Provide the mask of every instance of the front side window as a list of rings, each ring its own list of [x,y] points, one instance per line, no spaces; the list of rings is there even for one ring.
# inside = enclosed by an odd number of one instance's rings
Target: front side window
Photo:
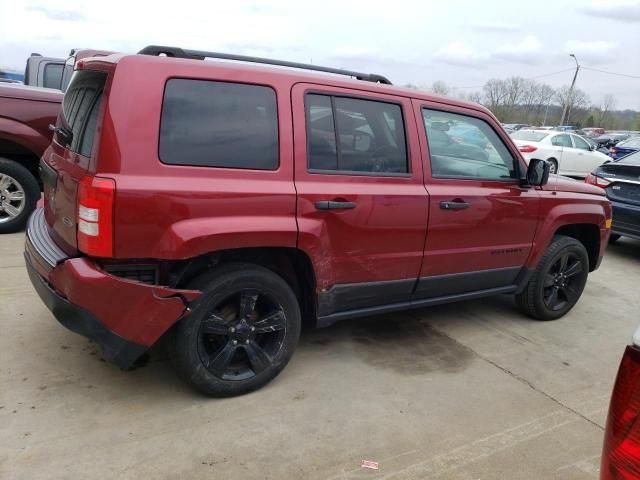
[[[308,166],[311,171],[333,171],[378,174],[407,174],[408,168],[406,142],[402,111],[399,105],[385,102],[315,94],[306,94],[305,98],[308,156]]]
[[[159,159],[166,164],[247,169],[274,170],[279,166],[277,112],[276,96],[273,89],[263,86],[202,80],[180,79],[170,79],[166,84],[162,109],[159,146]]]
[[[423,108],[422,114],[427,136],[431,165],[432,177],[471,179],[504,180],[516,178],[516,173],[514,160],[509,150],[488,123],[475,117]]]
[[[107,73],[87,70],[80,70],[73,74],[69,87],[65,94],[62,105],[62,114],[63,126],[71,132],[71,141],[67,146],[70,150],[90,157],[98,121],[98,117],[105,84],[107,77]]]
[[[551,138],[551,142],[553,146],[567,147],[572,148],[571,138],[566,134],[560,134],[562,135],[557,135]]]
[[[572,137],[573,139],[575,148],[585,150],[590,150],[589,144],[584,140],[578,136],[574,136]]]

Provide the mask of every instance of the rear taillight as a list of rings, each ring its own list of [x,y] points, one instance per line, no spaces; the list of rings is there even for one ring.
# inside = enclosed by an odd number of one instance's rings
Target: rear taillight
[[[601,465],[601,480],[634,479],[640,478],[640,425],[639,421],[640,407],[640,349],[633,345],[627,347],[619,369],[610,404],[605,433]]]
[[[610,181],[598,176],[593,174],[594,173],[590,173],[585,179],[585,182],[589,184],[598,186],[604,188],[610,184],[611,183]]]
[[[99,257],[111,257],[113,253],[113,219],[115,188],[115,181],[109,178],[90,176],[85,176],[80,183],[78,191],[78,239],[78,248],[87,255]]]
[[[519,151],[525,153],[531,153],[536,151],[537,149],[537,147],[530,145],[523,145],[518,147]]]

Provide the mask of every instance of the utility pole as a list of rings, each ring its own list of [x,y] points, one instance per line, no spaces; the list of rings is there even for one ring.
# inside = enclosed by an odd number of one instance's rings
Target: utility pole
[[[573,78],[563,110],[562,117],[559,125],[565,125],[565,121],[568,121],[569,106],[572,101],[573,97],[573,92],[580,66],[575,55],[573,53],[569,55],[575,60],[576,66],[576,70]]]

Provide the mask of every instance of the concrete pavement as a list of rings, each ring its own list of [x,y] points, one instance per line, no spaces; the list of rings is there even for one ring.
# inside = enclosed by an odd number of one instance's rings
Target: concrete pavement
[[[175,376],[162,352],[155,352],[148,366],[126,373],[101,360],[97,346],[61,327],[44,307],[29,283],[22,259],[23,234],[0,235],[0,479],[101,478],[216,479],[596,479],[605,417],[611,388],[623,350],[640,319],[637,312],[640,277],[640,243],[624,239],[610,248],[600,270],[591,275],[581,301],[567,317],[553,322],[536,322],[520,315],[509,297],[500,297],[340,323],[329,328],[305,333],[291,363],[277,379],[260,391],[241,397],[221,400],[204,398],[183,385]],[[380,462],[379,471],[360,468],[362,459]]]

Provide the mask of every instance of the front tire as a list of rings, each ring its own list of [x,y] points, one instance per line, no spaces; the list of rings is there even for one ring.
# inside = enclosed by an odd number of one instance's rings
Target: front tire
[[[539,320],[552,320],[562,317],[571,310],[581,296],[585,286],[589,269],[589,261],[587,251],[582,243],[571,237],[559,235],[554,238],[543,257],[537,266],[531,279],[523,291],[516,295],[516,301],[521,310],[528,315]]]
[[[204,293],[197,301],[192,314],[176,326],[173,340],[170,344],[170,352],[175,367],[180,377],[190,385],[206,395],[220,397],[240,395],[259,389],[278,375],[289,361],[297,345],[300,333],[301,319],[299,304],[291,288],[280,276],[265,268],[253,264],[236,263],[226,265],[199,277],[187,287],[200,290]]]
[[[9,233],[13,233],[23,229],[30,215],[35,208],[37,202],[40,197],[40,188],[37,180],[25,167],[14,161],[3,158],[0,158],[0,234]]]

